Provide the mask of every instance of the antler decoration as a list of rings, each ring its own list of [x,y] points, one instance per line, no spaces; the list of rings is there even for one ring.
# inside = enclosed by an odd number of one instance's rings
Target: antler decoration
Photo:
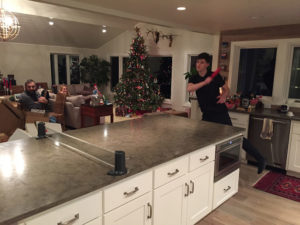
[[[156,30],[149,30],[145,33],[147,33],[147,37],[151,32],[153,39],[153,40],[157,45],[160,39],[160,36],[162,39],[166,39],[169,40],[169,47],[172,47],[172,44],[175,36],[176,36],[178,35],[170,34],[163,34],[163,33]]]

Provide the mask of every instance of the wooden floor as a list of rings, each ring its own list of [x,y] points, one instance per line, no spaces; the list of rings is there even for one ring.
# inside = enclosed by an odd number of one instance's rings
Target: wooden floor
[[[300,225],[300,203],[295,201],[290,200],[274,195],[255,189],[251,186],[263,175],[257,175],[255,166],[242,165],[240,175],[239,192],[234,196],[196,224],[197,225]]]

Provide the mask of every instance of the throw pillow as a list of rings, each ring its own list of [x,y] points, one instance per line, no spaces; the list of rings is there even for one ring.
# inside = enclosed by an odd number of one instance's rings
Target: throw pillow
[[[93,93],[93,87],[90,87],[84,86],[83,90],[81,94],[85,96],[90,95],[94,94]]]
[[[66,98],[66,100],[72,103],[74,107],[81,107],[79,106],[85,103],[85,101],[82,95],[78,95],[76,96],[71,96]]]
[[[81,94],[81,93],[83,90],[84,89],[84,85],[82,84],[73,84],[73,88],[75,89],[76,94]]]

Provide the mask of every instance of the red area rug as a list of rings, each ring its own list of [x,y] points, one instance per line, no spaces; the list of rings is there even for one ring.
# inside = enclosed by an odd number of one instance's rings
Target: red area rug
[[[295,201],[300,202],[300,179],[282,174],[274,172],[270,172],[267,174],[258,181],[254,186],[254,188],[273,194],[290,199]]]

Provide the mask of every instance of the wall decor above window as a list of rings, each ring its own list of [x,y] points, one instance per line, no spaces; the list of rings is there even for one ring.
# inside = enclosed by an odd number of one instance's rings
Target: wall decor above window
[[[157,45],[160,39],[165,39],[169,40],[169,47],[172,47],[173,41],[176,35],[174,34],[165,34],[160,31],[156,30],[152,30],[154,29],[150,30],[149,29],[146,33],[148,37],[149,34],[152,34],[153,40]]]

